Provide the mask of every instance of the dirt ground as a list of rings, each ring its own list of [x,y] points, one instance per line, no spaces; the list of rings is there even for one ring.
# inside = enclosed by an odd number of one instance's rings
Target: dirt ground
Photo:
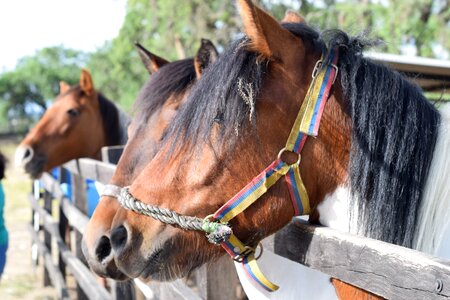
[[[0,282],[0,300],[19,300],[56,299],[56,293],[51,287],[43,288],[43,274],[42,266],[33,267],[31,256],[31,239],[28,230],[28,224],[30,224],[31,216],[30,206],[27,199],[27,195],[30,191],[32,182],[27,176],[14,168],[13,161],[13,156],[17,141],[13,139],[0,140],[0,151],[9,158],[9,163],[6,175],[7,177],[3,182],[5,193],[5,213],[6,225],[9,232],[9,248],[7,254],[7,261],[4,273]]]

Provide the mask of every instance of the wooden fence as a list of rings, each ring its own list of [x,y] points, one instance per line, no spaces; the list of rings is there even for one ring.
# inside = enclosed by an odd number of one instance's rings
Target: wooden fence
[[[30,229],[34,243],[33,249],[38,253],[45,267],[44,284],[54,286],[60,299],[71,299],[66,281],[66,268],[70,271],[77,283],[77,299],[211,299],[218,300],[239,298],[239,285],[234,267],[230,259],[225,256],[217,262],[201,267],[188,279],[180,279],[173,282],[147,284],[137,280],[126,285],[110,281],[108,290],[98,283],[98,279],[87,267],[80,247],[81,237],[88,221],[86,201],[85,178],[105,183],[109,181],[115,169],[113,164],[86,159],[66,163],[62,168],[70,172],[72,189],[72,202],[65,196],[61,189],[60,181],[56,180],[49,174],[44,174],[41,180],[44,191],[40,193],[37,186],[30,198],[33,214],[33,220]],[[389,299],[450,299],[450,262],[409,249],[370,239],[339,232],[328,228],[313,226],[299,219],[296,219],[277,234],[263,240],[264,247],[282,256]],[[53,201],[57,201],[59,209],[59,219],[55,220],[52,216]],[[103,152],[105,157],[118,157],[115,149],[107,149]],[[69,238],[71,231],[75,233],[75,238]],[[58,262],[54,262],[54,256],[57,252]],[[221,270],[221,273],[212,270]]]

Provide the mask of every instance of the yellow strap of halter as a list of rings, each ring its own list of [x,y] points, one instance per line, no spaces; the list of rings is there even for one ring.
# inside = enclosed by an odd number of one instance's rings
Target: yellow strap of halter
[[[231,210],[224,215],[220,220],[220,221],[225,223],[232,219],[246,209],[263,195],[283,176],[288,172],[290,167],[287,164],[283,163],[283,165],[269,176],[261,179],[262,183],[258,186],[241,201]],[[247,190],[249,186],[254,184],[254,181],[252,181],[242,190]]]
[[[294,146],[300,132],[308,134],[310,125],[312,121],[315,110],[316,104],[319,99],[319,95],[322,87],[327,70],[327,68],[322,68],[318,73],[313,79],[309,87],[292,128],[285,147],[287,150],[294,151]],[[320,62],[324,57],[322,55]]]
[[[276,291],[279,287],[275,284],[268,280],[266,276],[262,272],[258,266],[257,261],[255,258],[254,254],[256,253],[252,252],[246,256],[242,262],[244,269],[248,276],[254,280],[260,285],[264,288],[269,291]],[[229,238],[228,242],[234,248],[233,250],[237,255],[237,252],[242,253],[248,249],[233,233]],[[239,251],[235,250],[239,249]]]

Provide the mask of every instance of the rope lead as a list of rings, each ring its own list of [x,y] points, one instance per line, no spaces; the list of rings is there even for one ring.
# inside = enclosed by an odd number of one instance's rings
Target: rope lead
[[[232,230],[228,224],[211,221],[208,218],[202,219],[196,217],[180,215],[177,213],[168,209],[162,208],[144,203],[133,197],[129,191],[129,187],[124,187],[120,192],[118,200],[122,207],[130,210],[153,218],[166,224],[176,225],[185,230],[193,230],[205,232],[209,242],[215,244],[219,244],[228,240],[232,234]]]

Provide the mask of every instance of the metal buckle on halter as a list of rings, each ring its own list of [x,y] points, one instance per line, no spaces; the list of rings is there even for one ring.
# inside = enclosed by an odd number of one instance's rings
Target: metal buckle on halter
[[[299,153],[294,152],[289,150],[285,147],[281,149],[278,154],[277,158],[281,160],[281,157],[284,152],[288,152],[295,153],[298,157],[297,161],[295,163],[291,164],[284,162],[290,166],[295,165],[299,165],[301,161],[301,154]]]
[[[312,73],[312,77],[314,80],[317,76],[322,67],[323,61],[324,60],[318,60],[316,63]],[[335,70],[335,75],[332,83],[334,84],[335,81],[337,77],[339,68],[338,70],[338,68],[336,64],[330,63],[330,66],[334,68]]]
[[[233,260],[240,263],[247,257],[251,254],[257,253],[256,252],[256,250],[259,245],[260,251],[258,255],[255,255],[255,260],[259,259],[262,256],[263,252],[263,247],[261,243],[259,243],[256,248],[254,248],[246,245],[244,251],[234,257],[233,256]]]

